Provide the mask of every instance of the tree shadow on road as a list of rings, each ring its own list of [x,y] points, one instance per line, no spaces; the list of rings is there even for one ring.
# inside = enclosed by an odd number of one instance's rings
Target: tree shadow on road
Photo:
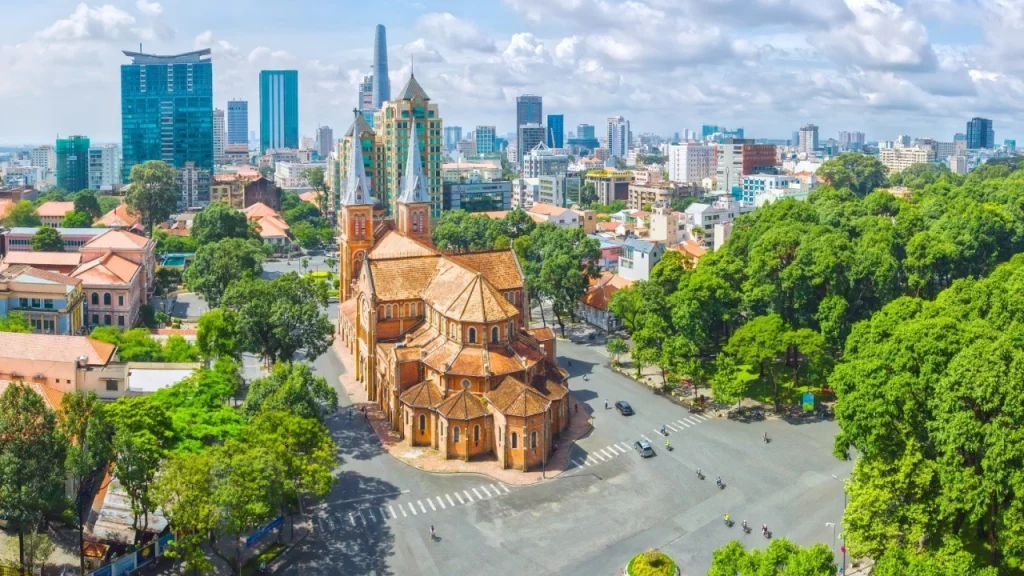
[[[337,447],[337,457],[342,458],[350,458],[356,460],[368,460],[384,453],[384,449],[376,435],[371,428],[364,415],[350,406],[329,417],[327,424]]]

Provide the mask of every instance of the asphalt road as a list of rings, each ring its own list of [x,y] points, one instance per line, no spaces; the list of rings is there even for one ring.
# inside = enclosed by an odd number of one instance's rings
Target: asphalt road
[[[776,537],[786,537],[804,546],[816,542],[832,543],[832,530],[824,524],[841,521],[844,487],[834,476],[845,479],[853,465],[831,457],[831,443],[837,427],[831,421],[796,424],[774,421],[751,424],[695,416],[609,369],[603,350],[560,341],[558,345],[563,367],[572,360],[570,389],[595,415],[595,429],[572,448],[572,468],[556,478],[528,487],[505,486],[487,477],[466,474],[440,475],[423,473],[391,457],[382,448],[360,414],[348,410],[349,399],[341,392],[342,410],[329,423],[339,448],[338,483],[330,496],[311,510],[315,532],[286,559],[282,574],[463,575],[616,575],[632,555],[649,548],[659,548],[680,563],[686,574],[706,574],[713,550],[736,538],[753,547],[768,544],[757,529],[766,522]],[[315,369],[334,383],[343,368],[330,351],[314,362]],[[603,408],[604,401],[629,400],[637,413],[629,418]],[[652,440],[657,456],[642,460],[631,447],[641,436]],[[657,430],[663,424],[672,426],[670,439],[675,450],[668,452]],[[738,526],[745,518],[755,529],[745,536]],[[722,519],[728,511],[737,525],[727,529]],[[720,475],[727,487],[719,490],[713,481]],[[760,440],[765,430],[773,438],[768,446]],[[695,477],[698,466],[708,476],[703,482]],[[431,542],[429,528],[434,526],[440,539]]]

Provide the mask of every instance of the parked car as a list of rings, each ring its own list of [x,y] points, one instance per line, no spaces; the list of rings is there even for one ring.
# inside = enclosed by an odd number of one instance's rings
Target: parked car
[[[640,456],[644,458],[651,457],[655,455],[655,453],[650,443],[646,440],[641,439],[634,443],[634,447],[640,455]]]
[[[625,401],[617,401],[615,404],[615,408],[619,411],[621,415],[628,416],[633,415],[634,412],[629,403]]]

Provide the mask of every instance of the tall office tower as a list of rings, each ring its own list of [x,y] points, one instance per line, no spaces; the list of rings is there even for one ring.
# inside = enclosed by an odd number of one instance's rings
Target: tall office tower
[[[526,124],[531,124],[542,125],[544,120],[542,111],[543,105],[541,96],[532,95],[526,95],[517,96],[516,129],[518,135],[519,127]]]
[[[43,168],[44,175],[53,173],[56,168],[56,154],[54,146],[48,145],[33,148],[31,155],[31,166],[36,167]]]
[[[328,126],[320,126],[317,131],[317,148],[320,159],[323,161],[327,158],[333,148],[334,144],[333,130]]]
[[[955,133],[954,136],[953,141],[956,142],[961,141],[966,142],[967,139],[966,134],[962,133]]]
[[[799,131],[799,153],[813,154],[819,148],[818,127],[812,124],[808,124],[801,127]]]
[[[477,155],[488,154],[493,154],[496,150],[496,126],[477,126],[475,130],[476,148]]]
[[[625,157],[631,145],[631,135],[629,122],[622,116],[609,117],[607,123],[607,139],[609,152],[612,157]]]
[[[363,116],[367,123],[372,126],[373,117],[375,110],[373,104],[373,74],[364,76],[362,82],[359,83],[357,100],[358,106],[358,110]]]
[[[262,70],[260,74],[260,154],[265,153],[267,149],[279,149],[284,148],[295,149],[299,147],[298,112],[299,107],[298,96],[298,70]]]
[[[226,138],[227,136],[224,110],[215,109],[213,113],[213,133],[214,155],[214,162],[219,165],[225,163]]]
[[[133,61],[121,66],[122,120],[122,182],[128,182],[132,166],[151,160],[161,160],[179,170],[188,162],[193,163],[193,169],[212,173],[214,164],[213,123],[213,75],[210,48],[181,54],[163,56],[127,51],[122,52]],[[209,188],[197,191],[198,203],[209,202]]]
[[[248,144],[247,136],[248,130],[248,102],[244,100],[229,100],[227,106],[227,145],[242,144]]]
[[[670,181],[677,183],[694,183],[699,184],[703,179],[715,176],[716,167],[715,162],[715,146],[700,143],[687,142],[679,144],[673,144],[668,147],[668,169]]]
[[[455,150],[458,142],[462,140],[462,128],[459,126],[446,126],[444,129],[444,145],[446,150]]]
[[[353,138],[357,139],[360,144],[360,154],[363,161],[363,167],[369,187],[369,194],[378,201],[380,208],[387,208],[387,173],[385,169],[385,139],[377,136],[361,111],[354,109],[353,122],[335,148],[335,154],[339,167],[338,178],[331,181],[334,185],[329,192],[329,200],[337,210],[341,210],[341,200],[347,191],[345,183],[350,182],[349,173],[351,161]]]
[[[413,75],[395,98],[386,102],[383,108],[375,113],[374,131],[384,144],[384,157],[381,161],[385,167],[383,187],[388,197],[382,199],[386,208],[393,216],[398,214],[398,203],[407,161],[410,130],[414,129],[421,146],[423,169],[431,202],[430,214],[432,219],[440,217],[443,201],[441,172],[443,139],[443,125],[437,105],[433,103]]]
[[[702,140],[708,140],[706,139],[716,133],[720,132],[720,127],[716,125],[702,125]]]
[[[546,129],[542,124],[527,123],[519,127],[519,132],[517,138],[517,158],[519,167],[523,167],[524,156],[530,152],[535,147],[545,141]]]
[[[967,124],[966,139],[968,149],[979,149],[983,148],[988,149],[995,147],[995,140],[992,120],[983,118],[975,117],[970,120]]]
[[[391,99],[386,36],[386,31],[384,25],[377,25],[375,30],[372,84],[372,104],[374,112],[380,110],[384,103]]]
[[[555,115],[549,114],[547,117],[547,134],[546,141],[548,147],[553,148],[560,149],[564,147],[564,115]]]
[[[587,124],[579,124],[577,128],[577,132],[576,137],[579,139],[592,139],[596,137],[595,127],[591,125]]]
[[[94,190],[113,190],[119,188],[122,183],[120,147],[116,144],[108,144],[103,146],[91,147],[88,152],[89,156],[89,189]]]
[[[89,188],[89,171],[88,160],[90,144],[90,139],[85,136],[69,136],[71,137],[56,140],[56,175],[57,187],[73,194]]]

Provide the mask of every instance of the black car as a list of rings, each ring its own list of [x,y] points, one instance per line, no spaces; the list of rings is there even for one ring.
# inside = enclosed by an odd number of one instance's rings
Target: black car
[[[629,403],[625,401],[617,401],[615,404],[615,408],[619,411],[621,415],[627,416],[635,414]]]

